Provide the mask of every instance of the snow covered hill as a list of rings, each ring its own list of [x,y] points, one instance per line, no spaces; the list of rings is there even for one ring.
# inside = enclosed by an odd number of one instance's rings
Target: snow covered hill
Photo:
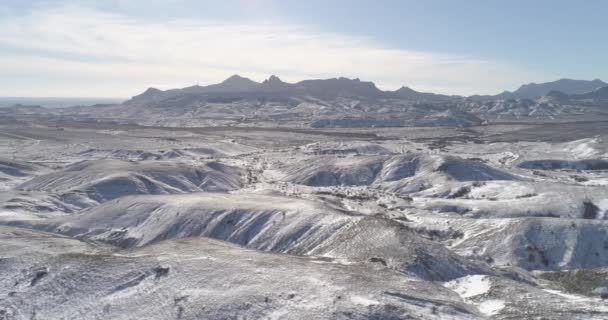
[[[196,236],[213,238],[260,250],[300,255],[313,255],[344,259],[346,261],[378,264],[427,279],[451,279],[474,273],[490,272],[481,264],[469,263],[438,245],[420,238],[397,223],[378,217],[371,217],[338,211],[320,203],[283,197],[246,194],[192,193],[185,195],[124,197],[72,216],[46,220],[18,221],[11,224],[59,233],[75,237],[103,241],[122,247],[142,246],[163,240]]]
[[[80,207],[86,207],[132,194],[166,194],[202,191],[226,191],[241,188],[243,171],[238,168],[229,167],[213,161],[200,166],[177,165],[168,163],[140,163],[129,161],[106,159],[104,160],[85,161],[70,165],[56,172],[38,176],[18,186],[19,190],[45,192],[59,196],[63,202],[76,205]]]
[[[0,227],[0,248],[3,258],[0,273],[0,315],[9,319],[24,319],[32,316],[47,319],[71,318],[88,319],[197,319],[264,318],[299,319],[303,317],[318,318],[332,317],[354,319],[413,317],[431,319],[483,319],[476,309],[465,304],[450,290],[429,282],[417,281],[402,274],[385,269],[375,269],[365,266],[352,266],[335,263],[332,259],[312,258],[279,255],[244,249],[227,243],[204,238],[166,241],[139,249],[122,251],[89,242],[20,229]]]
[[[285,168],[283,180],[293,183],[311,186],[368,186],[394,192],[405,193],[415,192],[454,181],[515,180],[519,178],[476,161],[466,160],[455,157],[409,153],[405,155],[389,156],[365,156],[336,158],[332,157],[318,157]]]

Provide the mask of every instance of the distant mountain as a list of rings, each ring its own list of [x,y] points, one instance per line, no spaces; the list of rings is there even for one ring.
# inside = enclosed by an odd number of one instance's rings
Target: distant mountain
[[[205,87],[200,87],[202,92],[251,92],[259,90],[261,88],[261,84],[247,78],[238,75],[234,75],[218,84],[212,85]]]
[[[234,75],[220,83],[204,86],[197,85],[185,88],[163,91],[151,88],[127,102],[147,103],[153,101],[157,102],[165,99],[181,95],[190,94],[249,93],[283,95],[306,95],[322,99],[334,99],[338,97],[381,98],[395,98],[416,101],[455,101],[463,99],[462,97],[423,92],[419,92],[405,86],[395,91],[383,91],[377,88],[373,82],[362,81],[358,79],[350,79],[342,77],[327,79],[306,80],[295,83],[288,83],[273,75],[268,79],[260,83],[238,75]],[[467,98],[471,100],[478,101],[521,99],[535,99],[560,92],[567,95],[578,95],[590,93],[608,85],[608,84],[598,79],[590,81],[584,80],[561,79],[556,81],[536,84],[532,83],[523,85],[514,92],[505,91],[497,95],[475,95]]]
[[[557,81],[537,84],[533,83],[522,86],[517,90],[512,93],[512,98],[527,98],[531,99],[540,97],[546,95],[551,91],[558,91],[567,94],[581,94],[593,91],[597,89],[608,85],[608,84],[598,79],[590,81],[584,80],[561,79]]]
[[[562,103],[567,103],[570,99],[570,95],[567,94],[560,91],[552,90],[544,96],[537,99],[537,100],[542,101],[550,101]]]
[[[143,104],[149,103],[163,99],[166,95],[164,91],[154,88],[148,88],[142,93],[133,97],[129,100],[126,102],[129,102]]]
[[[273,74],[270,78],[262,82],[260,88],[261,90],[269,92],[281,92],[292,91],[296,89],[295,85],[284,82],[278,77],[274,75]]]
[[[469,98],[459,105],[459,109],[474,114],[483,119],[522,119],[531,118],[541,120],[570,119],[580,119],[589,120],[606,119],[608,116],[608,86],[603,86],[592,91],[580,94],[569,94],[556,90],[552,90],[540,97],[534,99],[524,98],[505,98],[506,94],[502,94],[500,98],[493,99],[489,98],[483,99],[478,95],[473,99]],[[598,84],[599,80],[592,82]],[[573,91],[573,86],[569,88]],[[581,86],[579,90],[583,90]]]
[[[290,96],[296,95],[309,96],[325,100],[340,97],[356,97],[365,99],[386,98],[395,98],[410,100],[446,100],[460,97],[418,92],[405,86],[395,91],[383,91],[377,88],[373,82],[362,81],[358,79],[350,79],[342,77],[326,79],[305,80],[293,84],[284,82],[275,75],[260,83],[238,75],[234,75],[220,83],[204,86],[197,85],[180,89],[174,89],[162,91],[155,88],[151,88],[127,101],[126,104],[143,104],[160,101],[182,95],[218,94],[235,93],[242,94],[262,94]]]
[[[322,80],[306,80],[295,84],[304,88],[305,92],[314,96],[326,99],[331,99],[342,96],[376,97],[384,93],[377,88],[373,82],[365,82],[358,79],[350,79],[341,77],[339,78],[334,78]]]
[[[403,87],[393,92],[396,96],[403,99],[416,100],[442,100],[457,99],[461,97],[457,96],[451,96],[439,94],[422,92],[419,92],[405,86],[401,86]]]
[[[220,83],[206,86],[195,85],[190,87],[163,91],[151,88],[127,101],[121,107],[111,111],[104,110],[103,116],[116,118],[133,119],[141,123],[159,125],[231,125],[258,123],[269,126],[290,124],[295,126],[326,127],[391,127],[414,126],[456,126],[463,127],[480,124],[482,120],[466,111],[456,110],[456,104],[464,99],[463,97],[442,95],[431,93],[419,92],[405,86],[395,91],[382,91],[372,82],[342,77],[326,79],[305,80],[295,83],[287,83],[274,75],[260,83],[240,76],[234,75]]]
[[[591,81],[583,80],[561,79],[556,81],[536,84],[534,83],[523,85],[520,88],[513,92],[506,91],[498,95],[489,97],[496,99],[535,99],[549,94],[550,92],[555,91],[570,95],[575,94],[582,94],[587,93],[608,85],[608,83],[603,82],[602,80],[596,79]]]
[[[568,95],[581,94],[585,94],[606,86],[608,86],[608,84],[599,79],[591,80],[592,81],[584,80],[561,79],[556,81],[536,84],[537,83],[532,83],[523,85],[513,92],[505,91],[496,95],[474,95],[467,98],[474,101],[506,100],[513,99],[536,99],[548,95],[552,92],[560,92]]]
[[[606,86],[605,86],[590,92],[584,94],[574,95],[574,98],[581,99],[593,99],[604,100],[608,100],[608,85]]]
[[[587,106],[591,105],[602,106],[607,106],[608,94],[608,85],[582,94],[567,94],[560,91],[555,90],[551,91],[546,95],[535,100],[541,102],[551,102],[564,104],[577,105],[583,105]]]
[[[295,83],[284,82],[274,74],[260,83],[236,74],[219,83],[203,86],[198,85],[162,91],[153,87],[119,105],[112,105],[101,108],[72,108],[68,110],[46,111],[36,111],[17,109],[8,109],[2,113],[8,117],[15,117],[21,114],[56,114],[61,117],[72,116],[124,120],[146,125],[163,126],[283,126],[320,128],[341,127],[390,127],[439,126],[466,127],[494,121],[564,121],[608,119],[608,85],[600,80],[589,81],[564,79],[549,83],[525,85],[513,93],[507,91],[495,96],[473,96],[468,98],[423,92],[404,86],[394,91],[382,91],[372,82],[342,77],[326,79],[305,80]]]

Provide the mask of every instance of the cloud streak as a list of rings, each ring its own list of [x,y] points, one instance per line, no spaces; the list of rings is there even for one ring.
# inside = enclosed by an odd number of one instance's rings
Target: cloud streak
[[[24,16],[4,17],[0,23],[0,95],[77,96],[132,96],[148,86],[156,86],[164,89],[195,84],[206,84],[220,81],[232,74],[237,73],[260,81],[273,73],[288,81],[296,81],[308,78],[325,78],[338,76],[355,77],[376,82],[380,88],[394,89],[406,84],[416,89],[454,94],[493,93],[514,87],[528,79],[545,79],[543,74],[505,63],[471,57],[388,48],[370,39],[321,31],[307,26],[273,22],[245,23],[227,23],[220,21],[178,20],[152,21],[84,7],[69,7],[38,9]]]

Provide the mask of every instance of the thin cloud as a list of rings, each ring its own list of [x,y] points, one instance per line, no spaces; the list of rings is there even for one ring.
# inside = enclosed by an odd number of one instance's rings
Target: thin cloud
[[[369,39],[320,31],[303,26],[280,23],[252,23],[238,24],[215,21],[184,20],[150,21],[89,8],[69,6],[60,8],[41,9],[24,16],[5,17],[0,23],[0,46],[12,49],[0,54],[0,71],[1,95],[41,95],[52,96],[75,95],[73,88],[79,88],[78,95],[95,96],[129,96],[137,93],[147,86],[157,85],[164,89],[176,86],[213,83],[235,73],[261,80],[275,73],[287,81],[343,76],[374,81],[380,88],[393,89],[407,85],[419,90],[429,90],[452,94],[494,93],[514,87],[528,79],[545,79],[543,75],[520,67],[501,62],[452,55],[386,48]],[[33,88],[18,87],[29,79],[34,83],[54,78],[53,85]],[[6,77],[17,74],[21,80],[13,83]]]

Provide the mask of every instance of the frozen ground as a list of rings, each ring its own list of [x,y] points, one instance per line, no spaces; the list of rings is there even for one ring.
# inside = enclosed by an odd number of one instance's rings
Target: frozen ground
[[[464,128],[395,128],[341,129],[193,127],[162,128],[103,122],[88,125],[63,119],[60,126],[41,121],[0,125],[0,319],[303,319],[608,319],[608,126],[605,122],[553,124],[532,123],[494,124]]]

